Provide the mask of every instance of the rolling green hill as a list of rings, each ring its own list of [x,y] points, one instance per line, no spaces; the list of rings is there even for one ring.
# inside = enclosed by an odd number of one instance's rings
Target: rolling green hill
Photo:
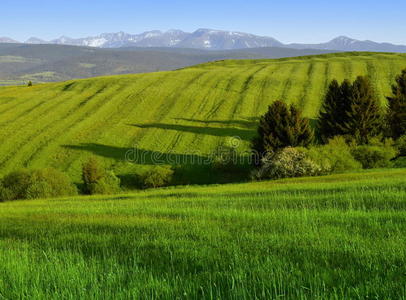
[[[134,172],[139,173],[149,166],[156,157],[166,162],[175,160],[185,168],[183,183],[211,182],[212,178],[205,167],[195,167],[189,174],[186,170],[190,160],[198,158],[204,159],[218,146],[229,143],[240,143],[240,152],[248,149],[250,140],[255,133],[256,121],[270,103],[276,99],[294,103],[303,109],[306,116],[316,118],[326,86],[331,79],[354,78],[358,75],[370,75],[383,104],[396,75],[406,66],[406,55],[398,54],[347,53],[274,60],[240,60],[209,63],[176,71],[134,75],[104,77],[23,87],[0,87],[0,169],[2,174],[18,168],[52,166],[65,171],[76,181],[80,181],[81,164],[89,155],[94,154],[102,158],[106,166],[112,168],[122,176]],[[126,162],[125,155],[129,149],[135,149],[139,164]]]

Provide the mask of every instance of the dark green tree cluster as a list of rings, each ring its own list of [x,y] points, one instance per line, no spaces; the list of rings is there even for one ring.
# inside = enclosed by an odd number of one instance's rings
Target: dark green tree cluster
[[[253,142],[253,149],[257,157],[262,158],[266,153],[276,151],[288,147],[307,146],[312,143],[314,135],[313,129],[311,127],[308,119],[302,117],[301,112],[293,105],[288,105],[281,101],[276,101],[271,105],[269,106],[266,114],[261,117],[257,136]]]
[[[392,87],[392,96],[387,97],[388,101],[388,110],[387,121],[389,129],[389,135],[395,139],[397,139],[406,134],[406,68],[401,73],[396,79],[396,83]]]
[[[318,133],[322,143],[327,144],[335,137],[341,136],[349,145],[353,145],[353,152],[360,153],[369,158],[374,155],[365,152],[377,153],[377,149],[372,149],[373,146],[382,150],[388,143],[385,138],[390,138],[394,140],[403,141],[406,131],[406,68],[396,79],[396,83],[392,88],[392,96],[388,97],[388,107],[386,112],[382,105],[368,77],[360,76],[353,81],[345,80],[341,83],[334,79],[330,84],[324,99],[317,125]],[[261,165],[264,159],[287,147],[307,147],[314,141],[314,132],[310,125],[309,120],[303,117],[300,111],[295,106],[286,104],[280,101],[275,101],[261,118],[256,137],[253,141],[252,147],[255,157],[260,159],[255,160],[256,165]],[[382,161],[389,161],[385,157]],[[400,141],[396,143],[403,145]]]
[[[323,107],[321,111],[318,126],[318,131],[321,136],[325,139],[324,142],[327,142],[328,139],[335,136],[344,135],[344,129],[343,127],[347,120],[346,115],[346,107],[348,107],[351,93],[351,84],[347,79],[340,85],[337,80],[333,80],[329,86],[324,100]],[[337,99],[341,99],[338,102]]]
[[[340,85],[335,79],[330,83],[322,107],[318,123],[318,131],[323,142],[326,142],[335,136],[345,136],[356,141],[359,144],[368,144],[371,138],[378,136],[383,133],[384,125],[384,114],[378,99],[370,81],[367,77],[360,76],[352,83],[347,80],[343,81]]]

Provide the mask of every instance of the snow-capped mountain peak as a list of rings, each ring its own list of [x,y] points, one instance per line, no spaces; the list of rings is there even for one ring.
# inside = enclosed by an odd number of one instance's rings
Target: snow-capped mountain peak
[[[38,38],[30,38],[24,43],[31,44],[54,44],[108,48],[133,47],[156,47],[189,48],[216,50],[225,50],[255,48],[268,47],[282,47],[298,49],[315,49],[328,50],[351,51],[374,51],[397,52],[406,52],[406,46],[399,45],[395,45],[388,43],[377,43],[369,40],[363,41],[353,39],[346,36],[339,36],[325,43],[315,44],[284,44],[273,38],[235,31],[227,31],[204,28],[201,28],[191,33],[176,29],[172,29],[165,32],[157,30],[148,31],[138,34],[129,34],[122,31],[114,33],[104,33],[97,36],[82,38],[72,38],[65,36],[49,41],[45,41]],[[19,43],[9,38],[0,38],[0,43]]]
[[[7,37],[0,37],[0,43],[18,43],[18,41],[12,39]]]
[[[357,40],[350,38],[346,36],[340,36],[336,38],[328,42],[328,43],[342,45],[349,45],[353,44],[358,41]]]

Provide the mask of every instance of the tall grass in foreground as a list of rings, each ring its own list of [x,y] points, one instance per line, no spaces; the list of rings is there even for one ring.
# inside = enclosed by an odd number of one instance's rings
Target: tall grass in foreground
[[[164,298],[168,299],[199,298],[254,299],[406,299],[406,169],[400,169],[268,182],[215,186],[174,188],[141,192],[136,194],[111,197],[78,197],[70,199],[43,200],[0,203],[0,299],[93,299]]]

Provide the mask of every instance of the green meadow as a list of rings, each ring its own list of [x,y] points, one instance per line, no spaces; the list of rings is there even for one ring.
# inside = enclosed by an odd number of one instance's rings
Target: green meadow
[[[0,299],[266,299],[406,299],[406,169],[392,170],[376,170],[367,172],[254,183],[170,188],[145,191],[127,195],[82,197],[0,203]]]
[[[208,63],[175,71],[133,75],[104,77],[47,84],[36,84],[32,87],[20,86],[0,88],[0,172],[4,174],[20,168],[41,168],[47,166],[59,169],[67,173],[76,182],[80,182],[81,166],[90,155],[95,155],[102,159],[105,167],[113,170],[123,178],[144,172],[153,163],[152,158],[158,156],[165,163],[169,164],[168,154],[178,161],[187,161],[191,158],[205,158],[220,146],[235,142],[234,137],[238,137],[239,151],[246,151],[255,132],[258,118],[266,111],[268,105],[277,99],[297,104],[308,118],[316,118],[328,82],[334,78],[341,80],[345,78],[353,79],[358,75],[370,75],[383,105],[396,75],[406,66],[406,54],[366,53],[339,53],[326,55],[272,60],[236,60]],[[204,166],[190,166],[186,163],[180,165],[186,175],[179,179],[179,183],[190,184],[235,181],[239,178],[213,178]],[[145,154],[146,159],[129,162],[124,158],[128,150]]]
[[[397,74],[406,67],[406,55],[383,53],[338,53],[326,55],[269,60],[240,60],[220,61],[168,72],[102,77],[54,83],[0,87],[0,176],[19,169],[52,167],[64,172],[77,184],[81,183],[82,164],[91,156],[97,156],[104,168],[113,170],[121,179],[124,186],[123,194],[110,196],[76,196],[68,198],[0,202],[0,299],[312,299],[406,299],[406,168],[381,169],[316,177],[254,182],[247,182],[248,163],[238,172],[213,171],[212,166],[202,163],[221,146],[234,146],[244,158],[256,133],[258,119],[276,99],[298,105],[306,117],[316,120],[329,80],[355,79],[359,75],[369,75],[383,106]],[[183,186],[134,191],[135,177],[155,165],[157,161],[177,168],[176,183]],[[37,76],[53,76],[45,71]]]

